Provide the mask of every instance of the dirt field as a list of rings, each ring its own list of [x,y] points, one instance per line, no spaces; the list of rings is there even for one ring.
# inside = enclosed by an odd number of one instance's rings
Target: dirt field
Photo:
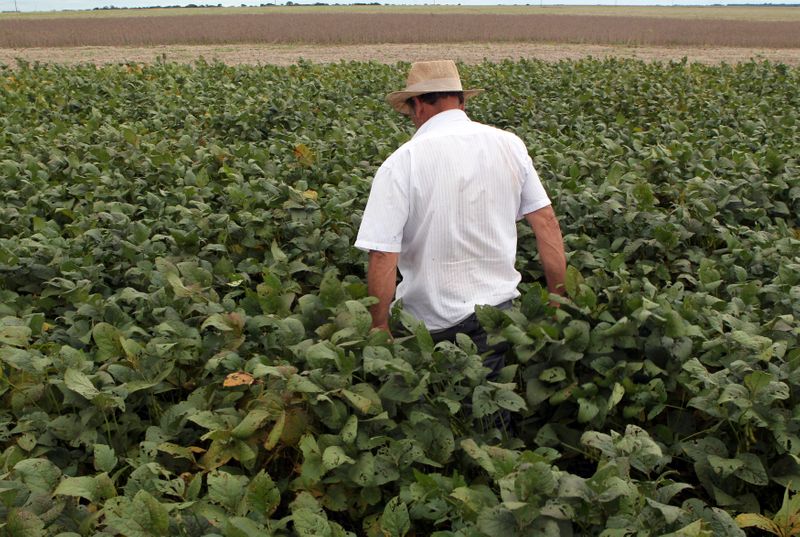
[[[438,58],[453,58],[468,63],[478,63],[484,60],[497,61],[526,58],[554,61],[584,58],[590,56],[598,58],[612,57],[635,58],[647,61],[681,60],[685,56],[689,62],[709,63],[735,63],[752,60],[767,60],[796,66],[800,65],[800,49],[704,48],[670,47],[644,47],[562,44],[514,43],[499,44],[470,43],[464,44],[395,44],[330,46],[312,45],[230,45],[206,46],[102,47],[0,49],[0,63],[14,65],[16,57],[29,62],[50,62],[66,64],[85,63],[105,64],[130,62],[147,63],[159,60],[182,62],[192,62],[202,57],[208,61],[218,60],[230,64],[271,64],[286,65],[294,63],[300,58],[315,62],[324,63],[352,60],[390,63]]]
[[[574,15],[537,14],[517,15],[500,14],[340,13],[290,13],[168,16],[113,18],[0,19],[0,47],[154,46],[163,45],[284,44],[352,45],[390,43],[460,43],[475,42],[508,43],[559,43],[683,47],[800,48],[800,21],[757,21],[710,19],[706,20],[651,17]]]
[[[540,5],[533,1],[531,5],[497,6],[413,5],[384,5],[380,6],[358,5],[323,6],[281,6],[213,8],[191,8],[115,9],[84,11],[69,10],[65,11],[19,13],[7,12],[0,13],[0,20],[15,19],[104,18],[201,15],[227,15],[279,13],[374,13],[415,14],[488,14],[529,15],[534,14],[645,17],[661,17],[685,19],[759,21],[800,21],[800,7],[747,5],[741,6],[568,6]]]

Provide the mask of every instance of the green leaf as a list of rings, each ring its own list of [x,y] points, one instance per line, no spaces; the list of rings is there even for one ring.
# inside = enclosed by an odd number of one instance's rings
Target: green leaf
[[[527,406],[523,398],[512,390],[505,389],[501,389],[496,392],[494,399],[497,405],[502,408],[514,412],[518,412],[522,410],[527,410]]]
[[[171,537],[169,529],[169,517],[167,509],[155,498],[144,490],[139,490],[132,500],[127,497],[114,498],[106,503],[104,510],[107,524],[126,537]]]
[[[281,501],[281,494],[279,489],[268,474],[263,469],[252,478],[247,488],[246,496],[248,512],[257,514],[260,517],[267,519],[276,511]]]
[[[579,287],[584,281],[584,279],[579,270],[571,265],[569,265],[566,272],[564,285],[568,296],[573,298],[577,295]]]
[[[600,410],[599,406],[592,400],[584,398],[579,398],[578,421],[580,423],[587,423],[596,417]]]
[[[222,506],[231,512],[237,513],[241,502],[245,495],[249,479],[243,475],[236,476],[220,470],[216,470],[209,473],[207,477],[208,493],[209,500]]]
[[[316,368],[322,368],[331,367],[335,365],[339,358],[339,353],[334,345],[327,341],[323,341],[312,345],[305,350],[305,358],[309,363],[310,366]]]
[[[500,331],[511,323],[511,320],[505,312],[493,306],[475,306],[475,313],[478,320],[481,325],[487,332],[492,333]]]
[[[358,419],[356,415],[351,415],[347,420],[345,424],[340,433],[343,441],[347,444],[353,444],[357,438],[358,426]]]
[[[566,373],[563,367],[553,367],[544,370],[539,374],[538,379],[544,382],[553,383],[561,382],[566,379]]]
[[[272,255],[274,260],[280,262],[284,262],[288,260],[288,256],[279,248],[277,241],[272,241],[270,251]]]
[[[35,492],[51,493],[58,483],[62,473],[60,469],[53,463],[47,459],[37,458],[21,460],[13,467],[15,477]]]
[[[342,394],[352,406],[361,412],[366,414],[371,412],[376,401],[379,401],[379,397],[373,391],[370,393],[372,388],[366,385],[360,385],[363,387],[357,389],[362,393],[356,393],[356,386],[352,386],[352,390],[342,390]],[[364,387],[368,388],[368,391],[364,392]],[[375,410],[379,411],[380,406]]]
[[[493,397],[495,389],[489,386],[477,386],[473,392],[472,402],[473,406],[473,415],[477,418],[481,418],[497,412],[498,406]]]
[[[607,403],[607,411],[612,410],[622,399],[625,394],[625,389],[622,385],[618,383],[614,383],[612,391]]]
[[[672,524],[681,517],[684,513],[683,509],[658,502],[649,498],[645,498],[645,499],[649,506],[657,510],[664,518],[667,524]]]
[[[109,473],[117,466],[117,458],[113,449],[105,444],[95,444],[94,449],[94,463],[95,469],[101,472]]]
[[[708,460],[713,470],[723,478],[727,477],[733,474],[742,467],[744,466],[744,462],[738,458],[732,459],[727,459],[711,454],[710,453]]]
[[[735,472],[736,477],[750,484],[758,486],[766,486],[769,482],[769,478],[767,472],[762,463],[761,459],[756,455],[752,453],[739,453],[736,458],[743,463]]]
[[[254,409],[249,411],[243,420],[231,431],[231,435],[236,438],[242,439],[246,439],[255,434],[269,418],[273,417],[273,412],[262,409]]]
[[[28,345],[32,331],[28,326],[20,325],[14,325],[0,324],[0,344],[4,344],[19,347],[24,347]]]
[[[51,359],[41,356],[40,352],[4,346],[0,346],[0,361],[4,362],[14,368],[20,370],[33,374],[39,374],[44,372],[52,363]]]
[[[133,505],[136,512],[138,513],[136,517],[140,523],[151,535],[164,536],[169,536],[169,517],[166,508],[162,505],[152,496],[144,490],[140,490],[134,497]]]
[[[515,537],[519,535],[515,518],[512,512],[500,505],[490,509],[486,509],[481,512],[478,518],[477,524],[480,531],[489,536]]]
[[[118,330],[113,326],[107,323],[102,322],[95,325],[92,330],[92,336],[98,348],[97,359],[104,362],[110,358],[115,358],[120,356],[121,352],[120,335]]]
[[[264,526],[248,518],[240,517],[231,517],[223,523],[224,533],[224,537],[268,537],[273,534],[267,530]]]
[[[327,472],[344,464],[354,464],[356,461],[347,455],[340,446],[329,446],[324,451],[322,456],[323,466]]]
[[[432,353],[434,349],[434,344],[432,336],[425,325],[421,322],[416,325],[413,333],[419,345],[420,349],[423,353]]]
[[[748,333],[741,330],[736,330],[731,332],[730,336],[735,342],[744,347],[753,351],[762,351],[771,348],[772,342],[769,338],[762,336]]]
[[[193,292],[184,285],[181,279],[179,274],[175,273],[168,273],[165,277],[167,281],[170,285],[176,298],[188,298],[192,296]]]
[[[611,502],[621,497],[638,497],[638,492],[634,485],[616,476],[612,476],[602,482],[602,493],[596,497],[596,501],[603,503]]]
[[[188,416],[188,419],[193,422],[210,431],[225,430],[229,428],[228,422],[221,416],[210,411],[200,411],[192,414]]]
[[[299,537],[333,537],[332,531],[327,519],[322,512],[304,508],[293,510],[292,514],[292,518],[294,522],[294,529]]]
[[[585,501],[590,501],[591,497],[591,491],[586,483],[586,480],[577,476],[570,474],[565,474],[559,479],[557,496],[560,498],[579,498]]]
[[[496,471],[494,462],[492,458],[485,450],[478,446],[474,440],[468,438],[461,441],[460,445],[463,450],[486,471],[491,475],[495,475]]]
[[[338,277],[338,271],[334,269],[326,271],[320,284],[319,291],[319,297],[324,306],[331,308],[335,307],[346,300],[346,294]]]
[[[370,313],[366,307],[360,302],[355,300],[347,300],[344,305],[346,311],[339,314],[336,319],[337,326],[341,328],[353,328],[355,332],[363,337],[369,333],[372,325],[372,318]]]
[[[285,411],[282,411],[278,417],[275,424],[270,431],[264,444],[264,448],[268,450],[274,449],[278,444],[284,433],[286,426],[286,419],[287,415]]]
[[[399,497],[393,497],[387,504],[380,519],[380,526],[385,537],[404,537],[409,531],[411,527],[409,513],[406,504],[400,501]]]
[[[74,369],[68,369],[64,375],[64,382],[67,388],[81,395],[90,401],[101,393],[92,383],[90,379],[83,373]]]
[[[568,348],[576,352],[584,352],[587,348],[590,342],[590,327],[587,322],[579,320],[572,320],[564,329],[564,341]]]
[[[83,498],[91,502],[97,502],[103,499],[115,496],[116,492],[113,484],[107,474],[103,473],[96,476],[68,477],[61,481],[55,490],[53,494],[58,495],[63,495]]]
[[[357,485],[364,487],[370,486],[374,484],[376,471],[375,458],[369,451],[361,454],[354,465],[349,468],[348,475],[351,480]]]
[[[550,496],[555,490],[557,486],[557,475],[555,470],[548,464],[541,462],[537,462],[527,466],[519,471],[514,482],[514,490],[519,501],[527,501],[534,499],[540,495]]]
[[[707,530],[702,520],[696,520],[690,524],[681,528],[675,532],[663,535],[662,537],[714,537],[714,533],[711,530]]]

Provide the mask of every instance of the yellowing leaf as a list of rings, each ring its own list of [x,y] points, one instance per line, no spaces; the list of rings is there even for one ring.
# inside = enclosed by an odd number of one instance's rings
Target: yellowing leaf
[[[237,335],[241,334],[244,328],[245,321],[241,314],[234,312],[224,314],[213,314],[206,319],[201,326],[201,330],[211,326],[223,332],[232,332]]]
[[[278,443],[283,433],[286,422],[286,412],[281,412],[280,416],[272,429],[269,434],[264,444],[264,449],[270,450],[274,448]]]
[[[294,149],[294,156],[302,166],[309,167],[314,163],[315,157],[314,153],[307,145],[303,144],[298,144]]]
[[[762,515],[755,513],[747,513],[738,515],[735,520],[739,526],[743,528],[755,527],[782,537],[785,533],[770,519]]]
[[[228,375],[223,382],[223,387],[235,387],[245,385],[251,385],[255,380],[253,376],[248,373],[244,372],[235,372]]]

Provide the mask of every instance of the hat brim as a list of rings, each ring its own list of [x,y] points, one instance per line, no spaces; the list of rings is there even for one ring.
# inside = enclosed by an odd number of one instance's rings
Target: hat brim
[[[411,115],[411,110],[406,101],[410,98],[427,93],[432,93],[432,91],[396,91],[387,95],[386,100],[392,107],[393,109],[402,114],[407,115]],[[467,90],[439,90],[442,91],[463,91],[465,99],[475,96],[485,91],[484,89],[471,89]]]

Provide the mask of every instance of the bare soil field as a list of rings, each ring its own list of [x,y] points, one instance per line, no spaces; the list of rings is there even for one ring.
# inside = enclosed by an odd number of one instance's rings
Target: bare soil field
[[[267,14],[202,15],[100,18],[0,19],[0,48],[97,46],[206,45],[239,43],[302,44],[452,43],[481,42],[612,44],[647,46],[778,48],[800,48],[800,20],[782,21],[759,21],[708,19],[684,19],[661,17],[530,14],[524,15],[493,14],[377,13],[289,13],[278,12]]]
[[[0,47],[0,64],[14,65],[17,58],[29,62],[48,62],[65,64],[88,63],[100,64],[133,63],[149,63],[158,61],[193,62],[202,58],[208,61],[221,61],[228,64],[266,64],[289,65],[303,59],[319,63],[327,63],[352,60],[391,63],[439,58],[453,58],[466,63],[479,63],[485,60],[494,61],[525,59],[556,61],[593,57],[598,58],[615,57],[640,59],[646,61],[661,61],[680,60],[685,57],[689,61],[709,64],[767,60],[795,66],[800,65],[800,48],[792,49],[741,48],[733,47],[650,47],[579,44],[505,43],[460,43],[456,44],[393,44],[328,46],[322,45],[245,45],[122,47],[77,47],[12,49]]]
[[[17,13],[11,12],[0,13],[0,20],[79,18],[107,18],[198,15],[244,15],[280,13],[305,14],[310,13],[456,14],[528,15],[537,14],[644,17],[756,21],[800,21],[800,7],[794,6],[747,5],[741,6],[603,6],[596,5],[558,6],[537,5],[534,1],[533,5],[498,6],[414,5],[391,5],[291,6],[188,8],[170,8],[79,10]]]

